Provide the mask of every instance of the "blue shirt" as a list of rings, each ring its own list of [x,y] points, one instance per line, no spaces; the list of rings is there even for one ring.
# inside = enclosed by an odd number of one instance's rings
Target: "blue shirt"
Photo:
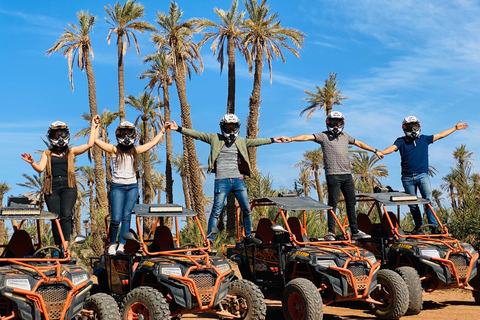
[[[428,155],[428,145],[433,143],[433,135],[421,135],[416,139],[412,139],[404,136],[396,139],[394,143],[397,147],[400,152],[401,157],[401,161],[402,175],[409,175],[423,173],[428,173],[429,168]]]

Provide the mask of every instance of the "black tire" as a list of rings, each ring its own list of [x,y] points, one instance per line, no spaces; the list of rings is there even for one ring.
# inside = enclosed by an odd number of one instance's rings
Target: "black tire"
[[[423,291],[421,283],[420,278],[417,271],[412,267],[407,266],[403,266],[396,269],[394,271],[400,275],[407,285],[409,298],[409,302],[407,312],[407,314],[414,315],[421,313],[423,302]]]
[[[170,319],[170,313],[169,306],[161,293],[157,290],[151,287],[142,286],[134,289],[125,296],[123,304],[122,320],[138,319],[138,316],[142,316],[144,320],[165,320]]]
[[[94,312],[94,319],[99,320],[116,320],[120,319],[120,312],[117,304],[113,297],[104,293],[96,293],[86,299],[84,305],[84,309],[91,310]]]
[[[480,291],[472,291],[472,294],[475,301],[475,303],[480,305]]]
[[[226,310],[234,314],[238,314],[240,317],[235,319],[256,320],[264,320],[266,317],[266,306],[264,296],[260,289],[253,283],[247,280],[244,279],[240,280],[236,280],[229,283],[228,290],[228,294],[230,297],[235,296],[233,299],[228,297],[221,302],[225,310]]]
[[[382,319],[398,319],[404,315],[407,311],[409,302],[408,297],[408,288],[405,282],[399,274],[391,270],[384,269],[379,271],[377,277],[377,288],[371,293],[371,297],[382,304],[373,304],[373,310],[376,317]]]
[[[317,288],[310,280],[302,278],[298,278],[290,281],[285,288],[282,299],[282,307],[285,319],[290,320],[319,320],[323,319],[323,304],[321,296]]]

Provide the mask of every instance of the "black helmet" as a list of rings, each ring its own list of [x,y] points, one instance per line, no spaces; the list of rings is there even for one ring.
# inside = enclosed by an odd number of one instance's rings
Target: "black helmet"
[[[343,115],[341,112],[337,111],[333,111],[327,116],[326,121],[326,123],[328,131],[332,133],[334,135],[339,135],[343,130],[345,124],[345,120]]]
[[[421,126],[420,122],[418,118],[414,116],[407,116],[402,122],[402,128],[406,136],[411,138],[414,139],[418,138],[419,135],[421,130]]]
[[[69,131],[69,127],[63,122],[59,121],[54,121],[49,127],[47,133],[47,137],[51,145],[51,146],[56,147],[62,148],[68,146],[70,135]]]
[[[240,122],[237,116],[233,114],[225,114],[220,121],[220,128],[223,135],[227,140],[233,141],[238,135],[240,128]]]
[[[127,121],[124,121],[117,127],[115,133],[118,145],[119,144],[125,146],[130,146],[134,144],[136,140],[137,134],[135,126],[131,123]]]

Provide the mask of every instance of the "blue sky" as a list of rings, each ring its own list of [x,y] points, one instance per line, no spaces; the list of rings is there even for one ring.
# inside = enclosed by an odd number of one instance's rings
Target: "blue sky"
[[[460,120],[469,123],[469,128],[430,145],[430,163],[440,171],[432,180],[433,187],[438,189],[453,163],[452,151],[462,143],[475,153],[480,147],[479,117],[477,109],[480,89],[480,4],[473,1],[380,1],[302,0],[292,1],[270,0],[271,12],[277,12],[283,26],[299,29],[307,35],[298,59],[286,51],[286,64],[279,61],[273,61],[273,85],[269,84],[268,69],[264,70],[260,116],[260,137],[287,136],[323,131],[325,127],[323,112],[318,112],[307,122],[298,113],[307,106],[304,90],[315,91],[315,85],[322,86],[330,72],[337,72],[338,86],[348,98],[338,109],[346,116],[345,132],[379,150],[389,146],[402,134],[401,120],[408,115],[414,115],[421,119],[423,134],[434,134],[454,126]],[[89,110],[86,75],[75,67],[74,74],[75,92],[69,88],[67,60],[58,52],[49,57],[44,54],[56,41],[69,23],[77,23],[76,13],[85,9],[99,18],[91,37],[94,53],[93,68],[95,73],[98,109],[118,110],[118,97],[115,41],[109,46],[106,40],[109,28],[103,6],[115,3],[106,1],[4,1],[0,2],[0,85],[1,101],[0,135],[4,144],[0,165],[2,172],[0,179],[12,186],[11,196],[29,191],[15,184],[24,181],[23,173],[34,175],[33,169],[21,159],[20,154],[45,148],[42,140],[50,123],[56,120],[66,121],[73,134],[88,124],[79,116]],[[194,129],[207,132],[218,132],[218,121],[226,111],[227,87],[227,69],[220,75],[219,66],[207,43],[201,51],[205,67],[202,75],[194,75],[186,85]],[[258,149],[258,166],[261,171],[274,177],[274,186],[291,188],[300,170],[292,166],[302,159],[302,152],[319,147],[314,142],[266,145]],[[147,82],[137,78],[146,67],[140,59],[155,50],[148,33],[138,36],[141,53],[140,57],[132,47],[125,57],[125,93],[139,96]],[[241,58],[237,54],[237,79],[236,112],[242,122],[241,134],[245,136],[245,126],[253,80]],[[184,13],[184,19],[198,17],[218,21],[213,8],[229,9],[231,1],[207,1],[181,0],[177,2]],[[395,153],[383,159],[391,175],[383,183],[401,191],[399,154]],[[167,12],[170,1],[140,1],[146,8],[145,20],[155,24],[156,11]],[[174,85],[170,88],[173,119],[179,121],[179,105]],[[209,146],[197,141],[197,152],[202,164],[207,165]],[[180,177],[175,177],[175,202],[183,204]],[[205,195],[212,196],[213,180],[211,175],[204,184]],[[174,150],[181,153],[180,134],[174,133]],[[135,110],[127,105],[127,119],[133,121],[137,116]],[[88,164],[87,155],[78,157],[78,165]],[[164,160],[165,146],[159,146],[160,158]],[[76,146],[84,142],[85,138],[72,141]],[[474,154],[475,172],[480,165]],[[162,163],[156,170],[164,172]]]

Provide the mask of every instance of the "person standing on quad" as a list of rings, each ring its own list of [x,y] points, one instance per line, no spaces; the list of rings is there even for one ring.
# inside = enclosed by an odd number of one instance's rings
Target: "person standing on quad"
[[[137,136],[137,132],[135,126],[127,121],[123,121],[116,129],[115,133],[118,144],[115,146],[102,141],[97,136],[95,143],[103,150],[111,154],[113,169],[113,176],[110,188],[111,219],[109,229],[109,235],[110,244],[107,251],[109,255],[123,254],[126,240],[121,236],[130,230],[131,214],[138,199],[138,155],[148,151],[158,143],[162,137],[164,132],[163,130],[154,137],[151,141],[139,146],[134,146]],[[120,223],[121,225],[120,234],[117,247],[116,243]]]
[[[352,137],[343,131],[345,123],[344,115],[338,111],[332,111],[326,118],[327,131],[320,132],[313,134],[305,134],[290,138],[288,138],[283,142],[300,141],[313,141],[320,144],[322,148],[328,193],[328,204],[335,211],[338,203],[340,189],[345,199],[347,214],[352,235],[352,239],[356,239],[369,238],[370,236],[358,229],[355,208],[356,203],[354,182],[352,177],[350,160],[348,150],[348,145],[354,145],[367,151],[374,152],[378,158],[383,159],[383,154],[379,151],[371,147],[365,143]],[[328,218],[328,235],[324,238],[328,241],[335,241],[335,221],[333,216],[329,211]]]
[[[220,121],[220,127],[221,133],[209,134],[178,126],[175,121],[167,122],[165,126],[180,133],[202,141],[211,145],[210,155],[208,161],[208,173],[215,172],[214,197],[213,207],[208,222],[208,239],[213,243],[214,236],[211,232],[213,227],[217,227],[217,221],[224,206],[227,195],[231,192],[233,192],[241,208],[243,215],[245,233],[247,241],[258,244],[262,242],[258,239],[253,237],[251,233],[251,216],[247,192],[247,188],[244,179],[244,175],[249,176],[251,170],[247,151],[247,147],[255,147],[276,142],[282,142],[282,138],[249,139],[238,137],[240,129],[240,122],[237,116],[233,114],[225,114]]]
[[[22,153],[21,157],[25,161],[29,163],[36,172],[41,173],[45,170],[43,191],[48,211],[57,214],[60,221],[61,229],[68,246],[71,237],[72,229],[72,218],[73,210],[77,197],[77,191],[74,162],[74,158],[90,149],[94,144],[97,129],[101,118],[98,115],[92,118],[89,138],[87,143],[76,147],[68,147],[70,136],[69,127],[64,122],[58,121],[53,122],[49,127],[47,133],[47,138],[50,144],[49,148],[43,152],[39,162],[35,162],[32,155],[28,153]],[[54,241],[57,246],[61,246],[61,241],[58,229],[56,224],[52,222],[52,230]]]
[[[458,130],[462,130],[467,128],[468,124],[460,121],[453,127],[434,135],[420,135],[421,127],[419,119],[414,116],[408,116],[402,121],[402,126],[405,136],[396,139],[393,144],[381,152],[386,155],[396,151],[400,151],[401,159],[401,180],[406,193],[412,195],[416,195],[418,189],[422,197],[432,203],[432,191],[428,173],[429,169],[428,154],[428,146],[434,142],[447,136]],[[421,233],[420,228],[423,224],[421,212],[418,205],[410,205],[410,210],[414,220],[415,226],[413,233]],[[438,223],[434,216],[433,212],[428,207],[426,211],[428,223],[438,227]]]

